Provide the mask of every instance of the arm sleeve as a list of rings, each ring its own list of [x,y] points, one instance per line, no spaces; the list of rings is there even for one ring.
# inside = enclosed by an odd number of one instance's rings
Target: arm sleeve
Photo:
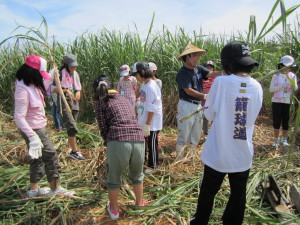
[[[157,110],[157,106],[156,101],[157,103],[158,97],[159,97],[154,89],[150,86],[149,87],[147,90],[146,95],[147,101],[145,103],[145,111],[152,112],[156,112]]]
[[[211,71],[206,68],[202,66],[197,66],[198,73],[201,73],[202,75],[202,79],[207,80],[208,78],[207,76],[209,73]]]
[[[82,89],[79,75],[76,71],[76,76],[74,72],[74,89],[77,91],[81,91],[81,89]]]
[[[29,95],[27,91],[21,87],[16,86],[15,94],[14,98],[15,102],[15,107],[14,116],[15,122],[18,127],[24,133],[29,137],[33,136],[36,134],[27,122],[26,119],[27,110],[29,106]]]
[[[160,89],[162,89],[162,81],[159,79],[157,79],[157,82]]]
[[[206,105],[204,106],[208,108],[204,110],[204,114],[208,121],[213,121],[216,115],[215,105],[216,106],[218,104],[216,96],[218,88],[218,82],[217,78],[214,83],[213,83],[209,92],[207,95],[205,104]]]
[[[122,78],[120,78],[117,86],[117,90],[120,94],[120,85]]]
[[[96,102],[96,117],[101,136],[104,140],[105,141],[107,136],[108,130],[108,129],[107,125],[104,111],[101,107],[99,103],[100,102]]]
[[[276,76],[275,74],[272,78],[270,85],[270,89],[269,87],[270,92],[275,92],[283,89],[281,85],[277,86],[275,86],[275,82]]]
[[[298,76],[294,75],[295,87],[294,91],[295,89],[295,91],[298,90],[297,77]]]
[[[132,79],[132,86],[134,91],[136,91],[137,85],[137,80],[134,76],[133,78],[135,79]]]

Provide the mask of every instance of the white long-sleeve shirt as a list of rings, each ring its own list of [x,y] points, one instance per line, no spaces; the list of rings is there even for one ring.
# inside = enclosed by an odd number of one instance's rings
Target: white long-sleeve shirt
[[[290,97],[293,90],[295,90],[294,91],[298,89],[297,80],[297,78],[295,74],[291,72],[289,72],[288,75],[291,80],[293,80],[295,85],[294,88],[287,76],[286,74],[277,74],[273,75],[270,85],[270,89],[269,87],[270,92],[273,92],[274,94],[272,98],[272,102],[289,104],[292,102],[291,101]]]
[[[254,79],[250,77],[241,77],[234,75],[230,75],[226,76],[221,76],[216,78],[210,90],[205,104],[208,108],[204,112],[206,118],[213,122],[201,154],[204,164],[220,172],[228,173],[245,171],[251,168],[252,164],[253,150],[252,138],[254,129],[254,123],[258,115],[262,105],[263,97],[263,92],[260,84]]]

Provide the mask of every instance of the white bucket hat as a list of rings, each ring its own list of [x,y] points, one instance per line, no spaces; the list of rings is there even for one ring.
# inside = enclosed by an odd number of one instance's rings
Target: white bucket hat
[[[119,70],[120,72],[120,76],[126,76],[130,74],[130,70],[129,66],[125,64],[126,65],[122,65]]]

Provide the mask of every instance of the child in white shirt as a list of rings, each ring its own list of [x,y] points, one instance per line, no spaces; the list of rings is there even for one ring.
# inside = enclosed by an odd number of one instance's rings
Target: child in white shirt
[[[140,62],[136,64],[136,72],[139,80],[140,78],[143,82],[140,88],[140,104],[138,110],[138,124],[142,127],[143,131],[148,147],[149,152],[148,159],[148,165],[150,168],[157,169],[158,167],[158,141],[157,136],[159,132],[162,128],[162,104],[161,93],[160,89],[156,83],[152,79],[152,74],[150,69],[148,63],[144,62]],[[150,169],[146,169],[144,173],[149,173],[154,172]]]

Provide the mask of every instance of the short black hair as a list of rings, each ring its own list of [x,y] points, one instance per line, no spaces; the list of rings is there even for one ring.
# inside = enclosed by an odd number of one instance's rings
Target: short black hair
[[[283,63],[279,63],[277,66],[277,68],[278,70],[282,68],[282,67],[286,67],[285,66]]]
[[[32,84],[41,90],[43,94],[46,94],[46,92],[43,81],[43,78],[38,69],[35,69],[25,64],[23,64],[18,70],[16,73],[16,77],[19,81],[23,80],[24,84],[28,86]]]
[[[189,54],[185,55],[181,57],[183,62],[186,62],[186,58],[188,57],[192,58],[191,57],[192,54]]]
[[[144,75],[142,72],[142,70],[138,71],[136,72],[139,73],[141,77],[145,79],[150,78],[154,77],[153,76],[153,74],[151,70],[149,69],[143,70],[144,71]]]
[[[221,58],[221,62],[223,69],[226,73],[227,74],[236,74],[240,72],[250,73],[254,68],[256,65],[254,64],[246,66],[243,66],[234,61],[232,58],[227,57],[225,58]]]
[[[61,71],[65,68],[66,69],[68,73],[70,73],[69,66],[67,64],[63,64],[60,68],[59,71]]]

